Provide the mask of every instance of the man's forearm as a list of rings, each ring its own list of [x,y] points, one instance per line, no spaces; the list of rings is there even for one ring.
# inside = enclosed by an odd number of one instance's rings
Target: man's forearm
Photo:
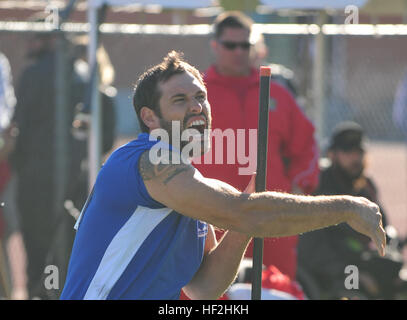
[[[248,232],[250,235],[258,237],[277,237],[295,235],[348,221],[351,206],[351,202],[342,196],[332,196],[328,197],[324,196],[315,197],[303,196],[297,196],[273,192],[263,192],[248,196],[242,195],[244,199],[241,204],[241,215],[243,220],[241,225],[250,228],[250,230],[240,230],[243,232]]]
[[[190,283],[186,292],[194,299],[217,299],[223,294],[236,278],[240,263],[251,238],[243,234],[231,231],[227,231],[217,246],[205,256],[199,269]]]
[[[242,233],[254,237],[278,237],[295,235],[310,231],[345,222],[358,232],[368,236],[375,242],[381,254],[384,254],[385,238],[385,233],[381,225],[381,215],[378,206],[366,199],[347,196],[298,196],[274,192],[266,192],[249,195],[236,190],[232,187],[224,183],[203,177],[198,171],[186,165],[168,165],[163,168],[151,165],[147,151],[140,158],[140,171],[149,194],[156,200],[184,215],[207,222],[218,227]]]

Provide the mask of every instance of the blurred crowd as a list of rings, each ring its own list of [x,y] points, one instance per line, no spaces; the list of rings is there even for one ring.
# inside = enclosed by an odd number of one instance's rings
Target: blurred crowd
[[[58,292],[51,292],[44,287],[45,266],[67,263],[74,236],[73,225],[87,197],[89,189],[88,180],[87,142],[89,132],[90,110],[89,91],[92,71],[86,60],[87,36],[68,38],[50,33],[32,34],[26,56],[31,62],[21,75],[14,91],[11,68],[6,57],[0,53],[0,198],[4,205],[0,210],[0,295],[7,299],[58,299]],[[379,192],[373,179],[366,175],[366,138],[362,127],[354,122],[341,123],[335,128],[327,146],[320,154],[313,137],[314,127],[301,109],[295,83],[295,72],[281,65],[269,64],[266,60],[268,53],[262,35],[252,35],[250,19],[239,13],[225,13],[215,20],[215,34],[211,45],[215,58],[214,65],[205,72],[209,101],[212,107],[214,129],[229,126],[236,128],[251,128],[243,109],[229,110],[225,121],[225,111],[216,106],[236,96],[236,101],[249,101],[241,108],[258,108],[249,104],[250,89],[257,95],[255,83],[259,66],[270,65],[272,69],[271,125],[275,128],[271,135],[271,156],[269,189],[295,193],[322,195],[346,194],[365,197],[379,204]],[[388,248],[385,258],[376,254],[367,238],[342,225],[312,232],[296,237],[265,240],[263,278],[263,298],[268,299],[336,299],[347,298],[370,299],[388,299],[407,298],[406,280],[399,276],[404,264],[402,252],[405,241],[399,238],[395,228],[389,224],[385,209],[381,206],[384,224],[388,235]],[[66,147],[66,181],[64,187],[64,204],[54,204],[59,182],[55,178],[57,145],[55,73],[57,69],[58,41],[64,41],[66,70]],[[100,45],[97,55],[102,113],[102,150],[105,155],[112,149],[115,139],[115,90],[113,86],[115,73],[106,50]],[[251,261],[252,249],[250,246],[237,280],[223,298],[228,299],[245,299],[250,297]],[[225,167],[219,173],[219,167],[197,167],[204,175],[226,181],[240,189],[247,184],[248,176],[236,178],[235,168]],[[395,109],[395,122],[405,128],[407,107],[406,84],[401,84],[397,94]],[[349,291],[344,285],[347,275],[344,269],[352,264],[358,267],[358,288]],[[221,96],[230,89],[230,96]],[[65,245],[59,247],[61,236]]]
[[[86,59],[87,45],[87,36],[82,36],[71,38],[51,33],[35,33],[28,42],[27,58],[31,61],[18,80],[16,90],[13,89],[10,66],[5,55],[0,55],[0,120],[1,125],[0,166],[1,170],[0,189],[1,198],[4,205],[1,212],[0,221],[1,226],[0,237],[1,243],[0,260],[1,280],[0,284],[1,296],[12,299],[49,299],[58,297],[58,291],[63,283],[56,285],[53,290],[48,290],[44,287],[45,267],[49,265],[64,266],[59,268],[58,280],[62,282],[74,236],[73,227],[77,213],[82,208],[88,193],[87,138],[90,124],[89,85],[91,71]],[[104,154],[112,148],[115,138],[115,113],[114,98],[116,91],[112,85],[114,80],[114,70],[102,45],[97,52],[98,72],[100,80],[99,92],[101,97],[102,119],[102,150]],[[65,137],[64,154],[57,156],[58,148],[57,130],[58,130],[56,105],[57,97],[62,94],[65,98],[64,123],[58,125],[67,129],[62,133]],[[61,182],[57,180],[56,167],[61,156],[65,158],[66,179]],[[56,70],[61,70],[61,64],[65,73],[64,87],[57,88]],[[63,195],[63,203],[56,203],[57,191],[62,189]]]

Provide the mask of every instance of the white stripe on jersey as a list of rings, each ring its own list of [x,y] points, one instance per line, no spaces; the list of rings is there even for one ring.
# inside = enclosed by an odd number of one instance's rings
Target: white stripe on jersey
[[[118,280],[142,244],[148,236],[161,221],[170,214],[173,210],[168,208],[152,209],[142,206],[138,206],[134,213],[118,232],[109,244],[83,299],[98,300],[106,299],[117,280]]]

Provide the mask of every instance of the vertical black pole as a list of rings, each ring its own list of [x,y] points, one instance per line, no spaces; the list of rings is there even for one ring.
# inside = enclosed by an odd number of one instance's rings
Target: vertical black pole
[[[258,127],[258,136],[257,159],[256,190],[256,192],[261,192],[266,190],[266,180],[267,158],[268,133],[269,103],[270,83],[271,69],[270,67],[260,67],[260,74],[259,104]],[[263,238],[254,238],[253,259],[252,286],[251,295],[252,293],[252,300],[261,300],[262,267],[263,259]]]

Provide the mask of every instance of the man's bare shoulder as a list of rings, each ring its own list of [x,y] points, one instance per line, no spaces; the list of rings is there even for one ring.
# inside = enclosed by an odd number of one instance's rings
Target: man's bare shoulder
[[[181,161],[178,163],[173,163],[169,161],[170,163],[166,164],[161,162],[157,164],[152,163],[149,155],[149,151],[145,151],[140,157],[139,166],[139,171],[143,180],[148,181],[156,179],[157,181],[161,181],[165,186],[175,177],[179,174],[187,171],[194,170],[193,166],[189,164],[186,164]]]

